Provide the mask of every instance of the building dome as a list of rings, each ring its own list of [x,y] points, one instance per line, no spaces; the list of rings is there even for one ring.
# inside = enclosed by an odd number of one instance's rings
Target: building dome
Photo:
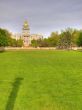
[[[23,28],[23,29],[28,30],[29,30],[29,26],[27,21],[24,21]]]

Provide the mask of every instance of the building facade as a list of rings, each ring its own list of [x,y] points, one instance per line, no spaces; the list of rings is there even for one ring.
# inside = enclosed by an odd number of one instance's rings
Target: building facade
[[[31,41],[34,40],[42,39],[44,37],[42,35],[38,34],[30,34],[30,30],[29,25],[27,21],[25,21],[23,25],[21,38],[23,39],[23,43],[25,47],[27,47],[31,45]]]

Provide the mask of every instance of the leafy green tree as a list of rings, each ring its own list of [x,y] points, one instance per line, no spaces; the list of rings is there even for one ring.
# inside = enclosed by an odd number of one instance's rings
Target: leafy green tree
[[[17,47],[17,43],[16,39],[11,39],[11,40],[10,44],[11,42],[10,46],[13,47]]]
[[[81,31],[77,40],[77,44],[79,47],[82,46],[82,33]]]
[[[44,38],[41,43],[41,46],[39,47],[49,47],[49,45],[48,38]]]
[[[58,45],[59,35],[57,32],[52,32],[50,36],[47,41],[48,41],[48,46],[51,47],[56,47]]]
[[[69,31],[71,35],[71,46],[73,47],[77,46],[77,40],[79,36],[80,32],[79,30],[75,29],[69,28]]]
[[[3,46],[3,47],[8,46],[8,39],[10,39],[10,34],[7,30],[3,29],[0,28],[0,47]]]
[[[72,40],[72,36],[69,30],[70,29],[68,29],[64,31],[60,34],[59,45],[58,43],[59,47],[60,48],[65,49],[69,49],[71,46]]]
[[[36,47],[38,47],[38,43],[36,39],[35,41],[34,38],[31,42],[31,46]]]
[[[18,47],[22,47],[23,45],[23,40],[21,39],[19,39],[16,41],[17,43],[16,47],[17,46]]]

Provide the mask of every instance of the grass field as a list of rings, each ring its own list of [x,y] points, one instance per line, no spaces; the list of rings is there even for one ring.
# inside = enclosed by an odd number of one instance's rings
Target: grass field
[[[0,53],[0,110],[82,110],[82,52],[68,51],[70,52],[64,51],[51,51],[37,50],[35,51],[22,51],[6,52]]]

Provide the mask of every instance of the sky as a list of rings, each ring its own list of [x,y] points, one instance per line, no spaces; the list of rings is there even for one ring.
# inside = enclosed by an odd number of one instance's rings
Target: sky
[[[17,33],[21,33],[22,31],[22,26],[25,20],[27,20],[29,24],[30,28],[31,35],[32,34],[36,33],[43,34],[45,36],[49,36],[51,32],[59,31],[69,27],[73,28],[82,29],[82,0],[0,0],[0,26],[1,28],[5,28],[9,30],[10,32]]]

